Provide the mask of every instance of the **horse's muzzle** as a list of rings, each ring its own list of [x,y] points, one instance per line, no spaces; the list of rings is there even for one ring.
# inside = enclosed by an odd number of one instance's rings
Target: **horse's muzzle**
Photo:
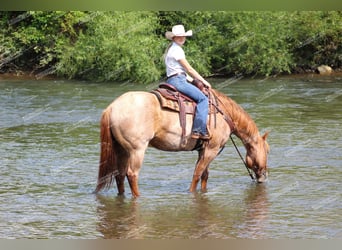
[[[266,171],[264,172],[260,175],[258,175],[256,179],[257,183],[263,183],[267,181],[268,179],[268,172]]]

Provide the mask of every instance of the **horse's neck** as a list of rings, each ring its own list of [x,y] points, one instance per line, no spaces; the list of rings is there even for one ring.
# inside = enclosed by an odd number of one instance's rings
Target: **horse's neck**
[[[235,125],[235,131],[232,132],[242,141],[245,146],[251,143],[256,140],[259,133],[258,129],[254,121],[253,120],[245,110],[233,100],[230,98],[224,95],[222,103],[224,104],[227,115],[231,118]]]
[[[240,129],[235,129],[237,130],[232,133],[234,134],[242,141],[245,146],[246,146],[253,143],[254,142],[256,142],[257,136],[256,134],[247,133],[247,132],[239,130]]]

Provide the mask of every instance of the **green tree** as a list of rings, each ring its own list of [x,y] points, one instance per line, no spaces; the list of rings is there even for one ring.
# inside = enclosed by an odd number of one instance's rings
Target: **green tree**
[[[221,35],[218,45],[214,53],[217,54],[215,61],[215,70],[224,74],[249,74],[267,75],[290,71],[290,66],[293,61],[290,51],[286,42],[286,38],[289,34],[289,25],[287,17],[287,13],[279,12],[225,12],[216,14],[217,26]]]
[[[38,11],[27,11],[25,12],[0,12],[0,24],[2,29],[1,34],[3,43],[2,50],[3,61],[12,63],[3,64],[3,67],[7,67],[20,68],[26,70],[40,71],[47,67],[52,67],[56,62],[57,57],[63,50],[64,45],[72,38],[75,39],[77,34],[74,28],[75,23],[77,23],[79,18],[84,14],[78,11],[73,12],[55,11],[48,12]]]
[[[293,34],[289,42],[291,45],[295,60],[295,66],[303,68],[314,68],[321,64],[326,64],[338,68],[342,66],[342,28],[342,11],[331,11],[327,12],[319,11],[303,11],[301,12],[296,12],[292,18],[293,28],[292,26]]]
[[[133,81],[146,83],[160,79],[161,44],[160,40],[156,34],[157,22],[157,14],[150,12],[138,11],[140,12],[92,12],[84,20],[87,29],[80,33],[76,42],[66,47],[64,53],[59,56],[58,73],[66,76],[70,78],[80,78],[89,80],[106,81]]]

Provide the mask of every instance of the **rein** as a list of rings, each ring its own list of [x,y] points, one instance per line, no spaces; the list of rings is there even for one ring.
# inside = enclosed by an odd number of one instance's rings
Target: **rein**
[[[240,157],[246,168],[248,173],[252,180],[254,180],[255,179],[251,172],[242,156],[231,135],[230,134],[230,138],[234,146]]]

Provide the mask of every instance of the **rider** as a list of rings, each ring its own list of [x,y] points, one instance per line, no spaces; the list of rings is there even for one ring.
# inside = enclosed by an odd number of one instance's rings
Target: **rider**
[[[192,36],[192,30],[185,32],[184,25],[176,25],[172,27],[172,31],[168,31],[165,33],[165,37],[172,42],[167,49],[165,56],[165,61],[167,78],[166,82],[174,86],[179,91],[193,99],[197,104],[197,106],[193,124],[192,133],[191,137],[195,139],[209,140],[210,136],[206,127],[208,112],[208,98],[196,87],[187,81],[187,73],[192,77],[201,81],[205,85],[211,89],[211,86],[189,63],[186,58],[182,47],[186,40],[186,37]]]

